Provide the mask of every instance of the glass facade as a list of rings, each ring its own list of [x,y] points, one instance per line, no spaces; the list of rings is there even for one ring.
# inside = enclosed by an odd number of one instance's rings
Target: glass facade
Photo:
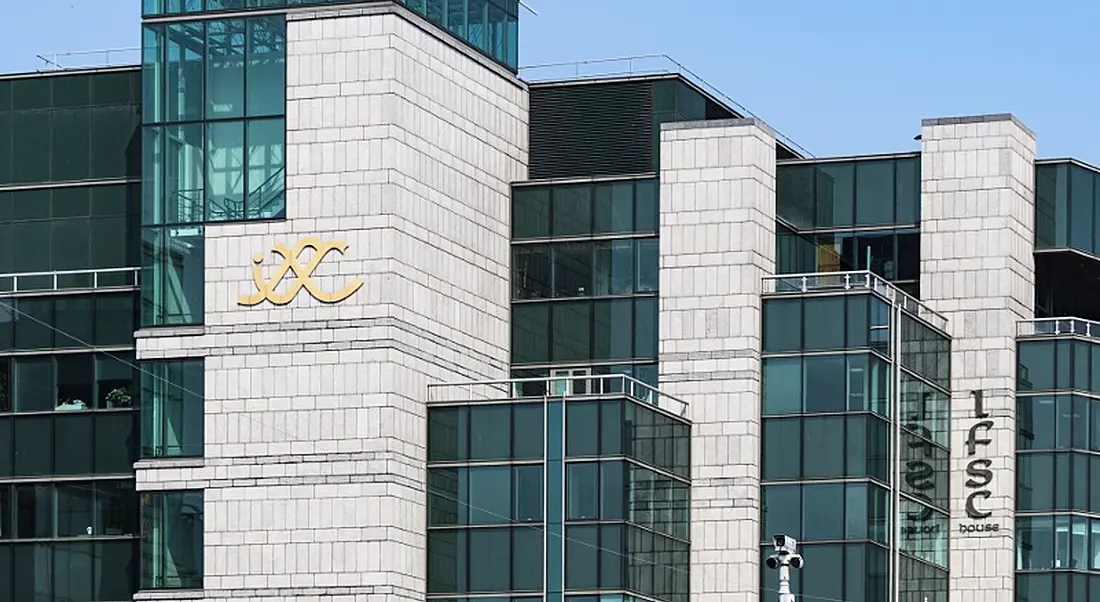
[[[776,176],[777,210],[780,222],[777,232],[777,274],[870,270],[915,297],[919,296],[920,262],[920,157],[916,154],[888,158],[867,157],[841,161],[800,162],[779,163]]]
[[[950,400],[948,376],[950,343],[946,337],[878,295],[866,292],[835,294],[773,295],[765,298],[763,322],[762,445],[762,559],[772,554],[771,536],[782,533],[797,538],[807,566],[796,573],[794,591],[835,599],[870,602],[889,598],[891,554],[900,549],[900,600],[907,602],[943,602],[947,600]],[[775,573],[763,568],[761,599],[774,597]],[[894,461],[895,429],[900,430],[902,457]],[[896,482],[901,492],[897,508],[890,490]]]
[[[61,600],[119,602],[132,599],[138,580],[138,521],[133,464],[138,454],[137,373],[134,361],[138,227],[140,204],[140,71],[130,68],[87,73],[38,75],[0,79],[0,600]]]
[[[143,26],[143,154],[142,215],[143,231],[143,326],[202,324],[203,317],[204,224],[240,220],[280,219],[285,217],[285,159],[286,27],[284,15],[264,15],[245,18],[215,19]]]
[[[623,395],[623,379],[570,379],[567,396],[534,396],[502,403],[429,407],[429,467],[428,598],[454,600],[470,595],[490,595],[549,602],[598,596],[600,600],[624,598],[634,594],[668,602],[687,602],[689,588],[690,424],[631,395]],[[605,383],[619,382],[618,394],[608,394]],[[553,391],[552,382],[539,381],[544,393]]]
[[[203,557],[204,509],[202,491],[160,491],[141,493],[141,589],[201,589],[203,582]]]
[[[151,361],[142,363],[141,388],[142,443],[141,458],[180,457],[202,457],[204,438],[204,359],[191,360]]]
[[[1062,161],[1037,164],[1036,171],[1035,241],[1037,250],[1071,248],[1095,256],[1100,256],[1100,173],[1096,169],[1076,162]]]
[[[658,185],[656,179],[634,179],[554,186],[517,186],[513,188],[512,300],[512,362],[516,378],[548,376],[553,371],[570,371],[575,374],[627,374],[655,386],[656,382],[658,290]]]
[[[1070,336],[1022,339],[1018,344],[1017,400],[1016,533],[1016,598],[1023,602],[1084,600],[1100,596],[1100,425],[1100,347],[1095,342]]]
[[[518,44],[519,0],[399,0],[402,4],[449,32],[458,39],[514,71],[518,68]],[[346,4],[363,0],[142,0],[143,16],[177,15],[182,16],[206,12],[232,12],[256,9],[289,8],[314,5]]]

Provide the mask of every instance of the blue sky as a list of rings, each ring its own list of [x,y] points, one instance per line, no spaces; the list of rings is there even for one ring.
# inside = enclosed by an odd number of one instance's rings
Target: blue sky
[[[657,54],[668,55],[818,156],[903,151],[918,148],[913,139],[923,117],[1013,112],[1037,133],[1040,157],[1072,156],[1100,166],[1100,34],[1100,3],[1068,0],[921,0],[917,2],[864,0],[525,0],[538,14],[524,11],[521,23],[521,64],[531,64]],[[9,2],[0,21],[0,72],[35,70],[40,64],[35,54],[77,50],[136,47],[139,42],[139,0],[37,0],[30,2]]]

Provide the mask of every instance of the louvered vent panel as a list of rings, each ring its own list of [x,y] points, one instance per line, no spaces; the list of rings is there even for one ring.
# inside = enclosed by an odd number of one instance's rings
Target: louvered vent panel
[[[654,163],[654,138],[651,83],[645,81],[561,86],[534,87],[530,93],[530,179],[601,176],[644,173],[652,170]]]

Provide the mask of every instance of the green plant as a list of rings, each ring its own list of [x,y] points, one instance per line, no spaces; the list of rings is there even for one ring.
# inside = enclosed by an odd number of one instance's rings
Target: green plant
[[[106,397],[107,402],[110,404],[110,407],[125,408],[132,407],[132,395],[126,387],[120,387],[109,392]]]

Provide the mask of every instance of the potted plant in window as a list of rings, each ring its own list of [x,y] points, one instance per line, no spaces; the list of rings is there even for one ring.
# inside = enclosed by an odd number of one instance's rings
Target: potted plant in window
[[[107,394],[106,399],[109,408],[128,408],[132,407],[132,395],[127,387],[120,387],[114,389]]]

